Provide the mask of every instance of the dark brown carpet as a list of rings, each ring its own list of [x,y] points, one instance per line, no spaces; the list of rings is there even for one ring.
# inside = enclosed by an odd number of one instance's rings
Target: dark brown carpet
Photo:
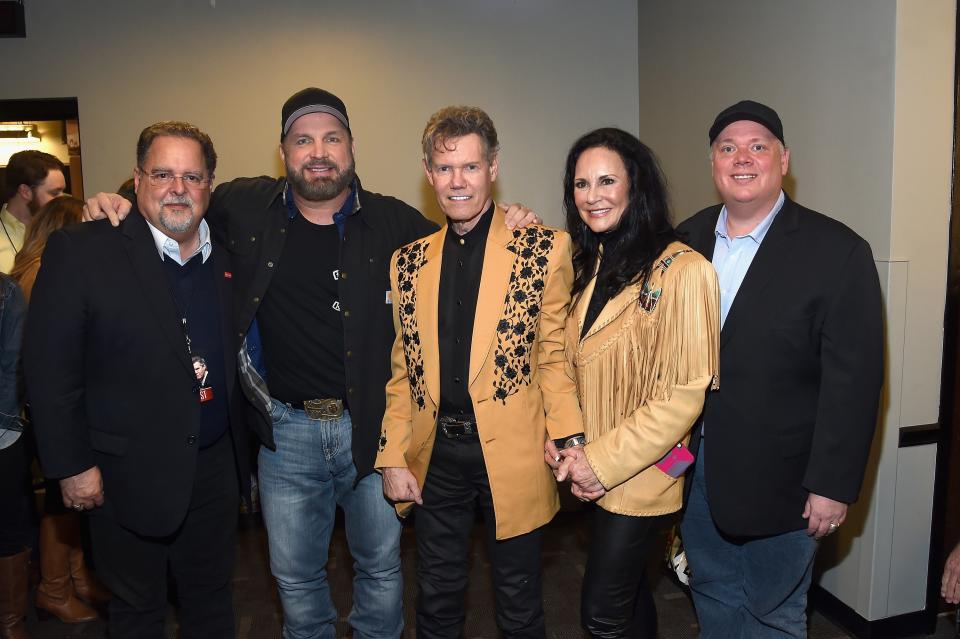
[[[544,573],[544,602],[549,637],[556,639],[580,638],[584,636],[579,628],[579,590],[584,568],[586,540],[585,516],[580,512],[562,512],[551,524],[545,536],[543,557]],[[235,576],[235,605],[237,617],[237,636],[241,639],[275,639],[280,637],[281,613],[268,563],[265,532],[256,517],[245,517],[241,524],[237,552],[238,561]],[[693,607],[686,593],[667,575],[658,558],[651,571],[657,602],[661,639],[682,639],[696,637],[698,633]],[[466,638],[496,638],[498,634],[495,626],[486,552],[478,523],[472,548],[471,581],[467,599]],[[352,563],[347,548],[342,524],[335,528],[328,571],[334,600],[339,612],[338,636],[349,636],[346,618],[352,599]],[[32,610],[29,624],[33,639],[105,638],[105,624],[101,621],[73,626],[54,620],[38,621]],[[402,538],[402,554],[405,579],[405,637],[415,637],[413,612],[415,589],[414,579],[416,551],[411,527],[405,526]],[[810,627],[810,639],[838,639],[849,636],[820,614],[812,612]],[[955,637],[952,625],[942,618],[935,637]],[[174,615],[171,610],[168,637],[176,637]]]

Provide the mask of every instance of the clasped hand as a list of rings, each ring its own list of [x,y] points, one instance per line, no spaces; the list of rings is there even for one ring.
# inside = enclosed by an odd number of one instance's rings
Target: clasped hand
[[[582,445],[559,450],[549,437],[545,442],[544,455],[545,461],[551,468],[557,481],[562,482],[569,479],[571,483],[571,493],[582,501],[595,501],[604,495],[606,491],[594,472],[587,459]]]

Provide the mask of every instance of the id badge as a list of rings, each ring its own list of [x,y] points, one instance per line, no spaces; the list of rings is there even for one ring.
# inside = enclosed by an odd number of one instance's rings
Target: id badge
[[[213,399],[213,387],[201,387],[199,390],[200,403],[204,403]]]

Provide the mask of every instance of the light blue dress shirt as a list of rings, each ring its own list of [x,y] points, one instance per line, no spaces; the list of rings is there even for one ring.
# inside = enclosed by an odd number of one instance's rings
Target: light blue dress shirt
[[[166,255],[182,266],[198,253],[202,253],[202,262],[206,263],[212,251],[212,246],[209,226],[204,218],[198,227],[199,239],[199,245],[193,253],[183,258],[180,254],[179,243],[166,235],[147,220],[147,223],[152,235],[161,259]]]
[[[766,234],[783,205],[785,196],[782,190],[778,199],[769,213],[749,234],[732,237],[727,234],[727,207],[723,207],[718,218],[715,230],[716,239],[712,261],[717,273],[720,290],[721,329],[724,324],[729,311],[748,270]]]

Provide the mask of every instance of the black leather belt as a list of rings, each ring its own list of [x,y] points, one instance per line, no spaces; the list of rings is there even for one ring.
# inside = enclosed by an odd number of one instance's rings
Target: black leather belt
[[[475,438],[479,437],[476,419],[472,417],[455,417],[442,415],[438,418],[437,427],[439,433],[448,438],[456,439]]]
[[[334,398],[320,398],[288,403],[292,408],[303,410],[309,419],[328,421],[342,418],[346,405],[342,399]]]

